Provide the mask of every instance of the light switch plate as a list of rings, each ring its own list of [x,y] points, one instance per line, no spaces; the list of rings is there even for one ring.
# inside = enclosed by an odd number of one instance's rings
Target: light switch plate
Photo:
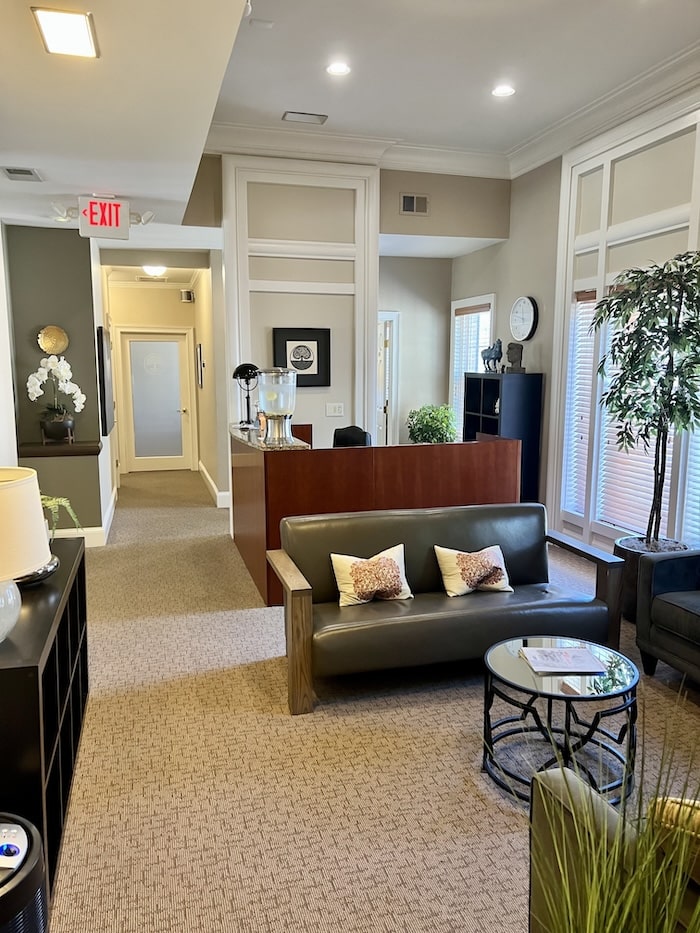
[[[344,403],[326,403],[326,417],[336,417],[344,415]]]

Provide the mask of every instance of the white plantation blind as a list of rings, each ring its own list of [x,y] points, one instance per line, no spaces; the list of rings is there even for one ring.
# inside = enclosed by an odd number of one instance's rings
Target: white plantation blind
[[[617,527],[623,532],[645,533],[653,495],[653,447],[646,452],[641,444],[628,452],[622,452],[617,448],[615,423],[606,417],[601,439],[599,478],[595,519]],[[667,533],[668,503],[671,446],[670,444],[667,465],[667,478],[662,503],[662,517],[660,533],[664,537]]]
[[[567,369],[567,392],[565,414],[565,429],[562,500],[563,509],[583,516],[585,511],[586,493],[589,471],[588,459],[592,398],[594,394],[595,377],[594,366],[594,337],[589,332],[595,306],[595,292],[581,292],[577,294],[571,317]]]
[[[464,417],[464,372],[480,372],[482,362],[480,352],[489,345],[491,329],[491,305],[474,305],[454,309],[454,330],[452,366],[452,375],[453,395],[451,404],[456,414],[458,437],[462,437],[462,428]]]
[[[681,536],[683,541],[694,547],[700,547],[700,427],[696,427],[689,435],[685,499],[681,505],[683,522]]]
[[[616,440],[616,421],[612,420],[608,413],[604,412],[600,435],[598,487],[595,497],[595,511],[594,518],[618,528],[623,532],[645,533],[653,496],[653,473],[654,451],[653,441],[647,450],[640,444],[625,453],[619,449]],[[668,449],[666,481],[662,503],[660,535],[667,535],[669,481],[673,445],[671,437]],[[616,372],[608,363],[605,381],[606,386]],[[605,352],[609,350],[612,334],[608,328],[605,337]]]

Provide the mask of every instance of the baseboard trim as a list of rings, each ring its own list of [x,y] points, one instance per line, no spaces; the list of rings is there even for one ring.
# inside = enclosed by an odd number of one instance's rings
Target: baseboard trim
[[[230,501],[230,493],[227,491],[219,491],[211,476],[200,460],[198,465],[200,474],[204,481],[217,508],[228,508]]]

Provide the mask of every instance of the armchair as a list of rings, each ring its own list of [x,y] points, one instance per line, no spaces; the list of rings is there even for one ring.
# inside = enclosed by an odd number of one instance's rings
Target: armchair
[[[659,658],[700,683],[700,549],[677,552],[644,554],[640,557],[638,581],[637,642],[641,655],[643,668],[646,674],[654,675]]]

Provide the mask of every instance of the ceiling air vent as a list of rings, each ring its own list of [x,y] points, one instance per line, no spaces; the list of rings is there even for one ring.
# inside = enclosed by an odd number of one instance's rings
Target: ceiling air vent
[[[405,214],[425,216],[429,214],[429,197],[424,194],[400,193],[400,214]]]
[[[157,283],[164,283],[168,281],[168,277],[163,276],[137,275],[136,276],[136,281],[140,282]]]
[[[14,167],[2,167],[2,170],[8,179],[16,181],[41,182],[43,180],[36,170],[30,168]]]

